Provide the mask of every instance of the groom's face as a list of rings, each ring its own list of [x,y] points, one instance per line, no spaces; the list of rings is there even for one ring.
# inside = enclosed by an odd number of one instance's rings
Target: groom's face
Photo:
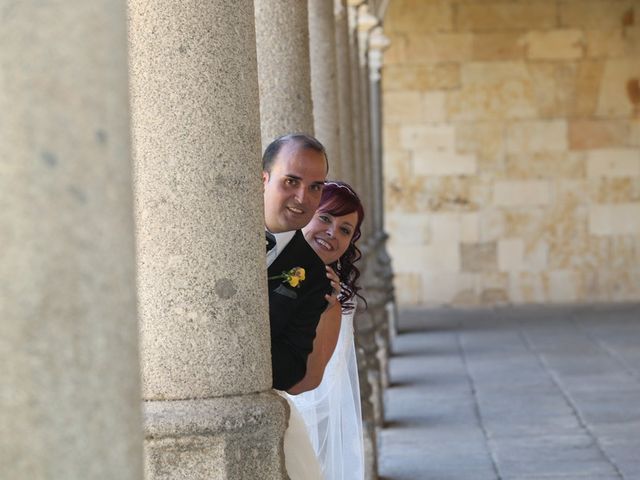
[[[319,204],[327,172],[327,163],[323,154],[314,150],[301,148],[293,142],[283,146],[274,161],[270,172],[263,172],[265,220],[265,225],[272,233],[276,233],[300,229],[309,223]]]

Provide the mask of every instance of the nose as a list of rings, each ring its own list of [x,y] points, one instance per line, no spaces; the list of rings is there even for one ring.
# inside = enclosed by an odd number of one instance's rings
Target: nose
[[[304,204],[307,197],[306,192],[306,190],[304,186],[300,186],[297,190],[295,194],[296,200],[302,205]]]
[[[334,236],[334,226],[332,225],[328,225],[327,228],[326,233],[328,237],[333,238]]]

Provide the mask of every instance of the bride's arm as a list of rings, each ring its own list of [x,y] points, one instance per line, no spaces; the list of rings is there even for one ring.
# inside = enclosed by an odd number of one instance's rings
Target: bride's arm
[[[302,380],[287,391],[289,394],[296,395],[316,388],[321,382],[325,368],[331,357],[335,349],[340,331],[341,321],[341,308],[340,303],[336,303],[321,315],[316,331],[316,335],[313,344],[313,350],[309,355],[307,359],[307,368],[305,376]]]

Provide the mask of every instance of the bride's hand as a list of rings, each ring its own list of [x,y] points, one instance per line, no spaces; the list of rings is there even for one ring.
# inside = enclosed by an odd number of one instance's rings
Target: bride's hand
[[[332,288],[332,292],[330,295],[326,293],[325,298],[328,304],[325,310],[326,311],[328,310],[338,303],[337,297],[340,291],[340,285],[338,276],[335,272],[328,264],[325,268],[327,273],[326,275],[330,282]]]

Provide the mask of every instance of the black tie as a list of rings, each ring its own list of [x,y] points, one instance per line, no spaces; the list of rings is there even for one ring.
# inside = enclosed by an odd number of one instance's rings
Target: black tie
[[[265,231],[266,245],[266,252],[268,252],[275,247],[276,243],[275,237],[274,236],[271,232]]]

